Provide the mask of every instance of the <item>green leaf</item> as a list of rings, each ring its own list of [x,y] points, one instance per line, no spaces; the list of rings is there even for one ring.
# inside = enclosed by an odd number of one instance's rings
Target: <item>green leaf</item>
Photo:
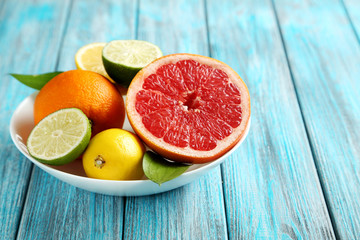
[[[35,75],[31,75],[15,74],[9,74],[19,81],[24,84],[32,88],[39,90],[49,81],[56,76],[63,72],[49,72],[51,73],[47,73]]]
[[[143,158],[143,170],[146,176],[152,181],[160,185],[163,183],[173,179],[179,176],[187,170],[190,166],[191,165],[187,165],[168,161],[159,155],[151,151],[146,151]]]

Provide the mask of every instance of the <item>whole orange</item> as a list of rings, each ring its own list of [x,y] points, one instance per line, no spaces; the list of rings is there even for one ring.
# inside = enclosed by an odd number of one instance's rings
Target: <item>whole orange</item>
[[[82,70],[71,70],[58,75],[48,82],[40,91],[35,99],[34,108],[34,120],[36,124],[42,119],[51,113],[63,108],[75,107],[82,110],[92,122],[92,134],[93,136],[101,131],[111,128],[120,128],[123,126],[125,115],[125,110],[123,98],[114,85],[101,75],[94,72]]]

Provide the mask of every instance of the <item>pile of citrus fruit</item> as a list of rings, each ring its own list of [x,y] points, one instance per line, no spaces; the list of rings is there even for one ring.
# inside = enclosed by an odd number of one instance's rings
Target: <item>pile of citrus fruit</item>
[[[167,168],[171,162],[193,164],[204,163],[215,160],[231,149],[244,135],[249,123],[250,115],[250,96],[245,84],[235,71],[225,64],[212,58],[190,54],[173,54],[164,56],[158,47],[148,42],[135,40],[118,40],[107,43],[93,43],[80,48],[74,57],[78,69],[61,73],[50,79],[39,91],[34,104],[34,120],[36,125],[28,138],[27,145],[30,155],[41,162],[56,165],[65,164],[82,157],[83,166],[88,177],[113,180],[133,180],[140,179],[147,174],[149,163],[148,159],[163,158],[171,161],[166,163]],[[134,133],[122,129],[126,113]],[[158,154],[147,154],[145,146]],[[126,105],[121,93],[126,93]],[[153,166],[160,168],[158,160]]]

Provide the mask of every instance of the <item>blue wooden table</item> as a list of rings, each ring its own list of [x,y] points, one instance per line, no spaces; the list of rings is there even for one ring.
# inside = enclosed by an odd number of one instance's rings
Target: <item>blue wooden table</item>
[[[360,239],[360,0],[243,0],[239,1],[195,0],[122,0],[91,1],[83,0],[0,0],[0,162],[0,239],[263,239]],[[74,55],[81,46],[93,42],[107,42],[116,39],[142,39],[158,44],[165,54],[185,52],[210,56],[229,64],[241,75],[249,88],[252,101],[252,127],[244,144],[219,167],[192,183],[178,189],[161,194],[142,197],[116,197],[96,194],[73,187],[58,180],[31,164],[13,145],[8,131],[10,118],[19,103],[34,91],[9,77],[8,73],[30,74],[75,69]]]

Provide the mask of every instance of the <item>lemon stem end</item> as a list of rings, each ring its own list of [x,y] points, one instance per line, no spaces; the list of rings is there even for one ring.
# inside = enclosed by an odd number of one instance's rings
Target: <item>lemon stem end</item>
[[[105,165],[105,161],[101,155],[98,155],[94,160],[94,166],[100,169]]]

